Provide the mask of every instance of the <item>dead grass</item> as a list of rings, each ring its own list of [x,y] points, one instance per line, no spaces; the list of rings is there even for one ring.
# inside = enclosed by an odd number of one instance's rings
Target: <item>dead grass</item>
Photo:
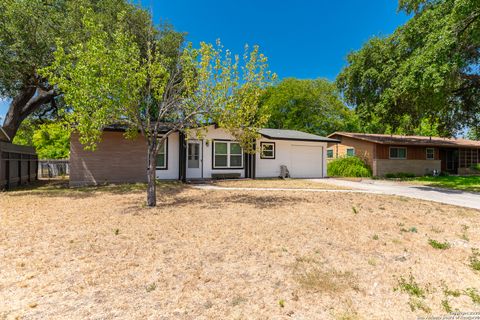
[[[480,211],[402,198],[370,194],[317,193],[217,190],[201,190],[177,184],[164,184],[159,187],[159,207],[154,209],[146,209],[143,186],[111,186],[73,190],[47,185],[39,189],[0,193],[0,319],[179,319],[291,318],[308,319],[411,319],[426,313],[445,314],[446,305],[453,310],[470,311],[479,309],[480,276],[471,266],[472,248],[480,248]],[[422,297],[411,296],[407,291],[397,290],[400,278],[411,279],[421,288],[428,288]],[[442,239],[452,246],[441,251],[430,246],[429,239]],[[418,232],[400,232],[400,226],[415,226]],[[460,236],[468,225],[468,242]],[[445,288],[462,294],[445,296]]]
[[[305,289],[320,292],[341,294],[345,291],[351,289],[358,290],[358,285],[356,277],[351,271],[341,271],[329,268],[314,259],[308,258],[297,258],[297,260],[293,267],[295,280]]]
[[[214,181],[213,184],[217,186],[223,187],[242,188],[269,188],[302,189],[325,189],[327,190],[348,189],[319,182],[312,181],[304,179],[241,179],[239,180],[224,180]]]

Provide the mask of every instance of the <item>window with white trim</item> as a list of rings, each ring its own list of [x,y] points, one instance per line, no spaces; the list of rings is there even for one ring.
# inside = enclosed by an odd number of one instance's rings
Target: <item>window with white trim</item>
[[[214,146],[213,169],[238,168],[243,168],[243,150],[238,142],[228,141],[214,141],[213,146]]]
[[[353,148],[347,148],[346,151],[346,155],[349,156],[355,156],[355,149]]]
[[[334,154],[334,150],[332,149],[327,149],[327,158],[333,158]]]
[[[426,159],[429,160],[434,160],[435,158],[435,149],[433,148],[426,148]]]
[[[392,159],[406,159],[407,153],[407,151],[405,147],[390,147],[389,154],[389,158]]]
[[[163,170],[167,169],[167,143],[168,139],[164,140],[160,145],[156,160],[156,169],[159,170]]]
[[[261,149],[260,158],[263,159],[275,159],[275,143],[271,142],[261,142]]]

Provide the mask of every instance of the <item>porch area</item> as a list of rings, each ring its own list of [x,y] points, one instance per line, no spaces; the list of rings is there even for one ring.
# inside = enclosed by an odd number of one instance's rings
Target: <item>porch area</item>
[[[467,175],[470,174],[478,174],[478,171],[473,168],[480,163],[480,149],[474,148],[441,148],[439,154],[441,162],[441,172],[447,172],[451,174]]]

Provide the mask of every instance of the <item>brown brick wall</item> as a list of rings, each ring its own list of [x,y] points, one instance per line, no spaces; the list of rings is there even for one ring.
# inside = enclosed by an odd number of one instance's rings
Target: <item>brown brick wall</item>
[[[426,174],[430,174],[434,170],[440,171],[441,167],[441,160],[396,160],[378,159],[374,160],[373,173],[376,176],[384,176],[388,173],[412,173],[418,176],[422,176]]]
[[[351,138],[342,136],[332,136],[331,138],[340,140],[342,142],[338,144],[329,144],[328,149],[334,150],[334,158],[342,157],[346,156],[347,149],[353,147],[355,150],[355,155],[363,159],[369,166],[373,166],[373,159],[375,159],[375,143],[370,142]]]
[[[102,136],[102,140],[98,145],[96,151],[90,151],[84,150],[78,139],[78,135],[74,133],[71,137],[70,150],[70,185],[74,186],[89,185],[108,183],[125,183],[146,182],[147,157],[146,152],[146,143],[143,137],[139,136],[136,140],[125,139],[122,132],[109,132],[105,131]]]

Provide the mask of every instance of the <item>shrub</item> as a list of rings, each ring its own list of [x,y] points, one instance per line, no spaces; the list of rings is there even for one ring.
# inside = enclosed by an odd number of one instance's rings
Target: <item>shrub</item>
[[[436,240],[432,239],[429,239],[428,242],[433,248],[441,250],[445,250],[449,248],[450,248],[451,245],[446,241],[444,242],[440,242]]]
[[[371,177],[372,175],[371,169],[369,167],[363,160],[357,157],[353,156],[349,156],[336,159],[329,162],[327,168],[327,172],[329,176],[344,177]]]
[[[388,173],[384,176],[389,179],[401,179],[414,178],[415,176],[416,175],[412,173],[400,172],[398,173]]]
[[[480,172],[480,163],[479,163],[472,165],[471,168],[476,171]]]

